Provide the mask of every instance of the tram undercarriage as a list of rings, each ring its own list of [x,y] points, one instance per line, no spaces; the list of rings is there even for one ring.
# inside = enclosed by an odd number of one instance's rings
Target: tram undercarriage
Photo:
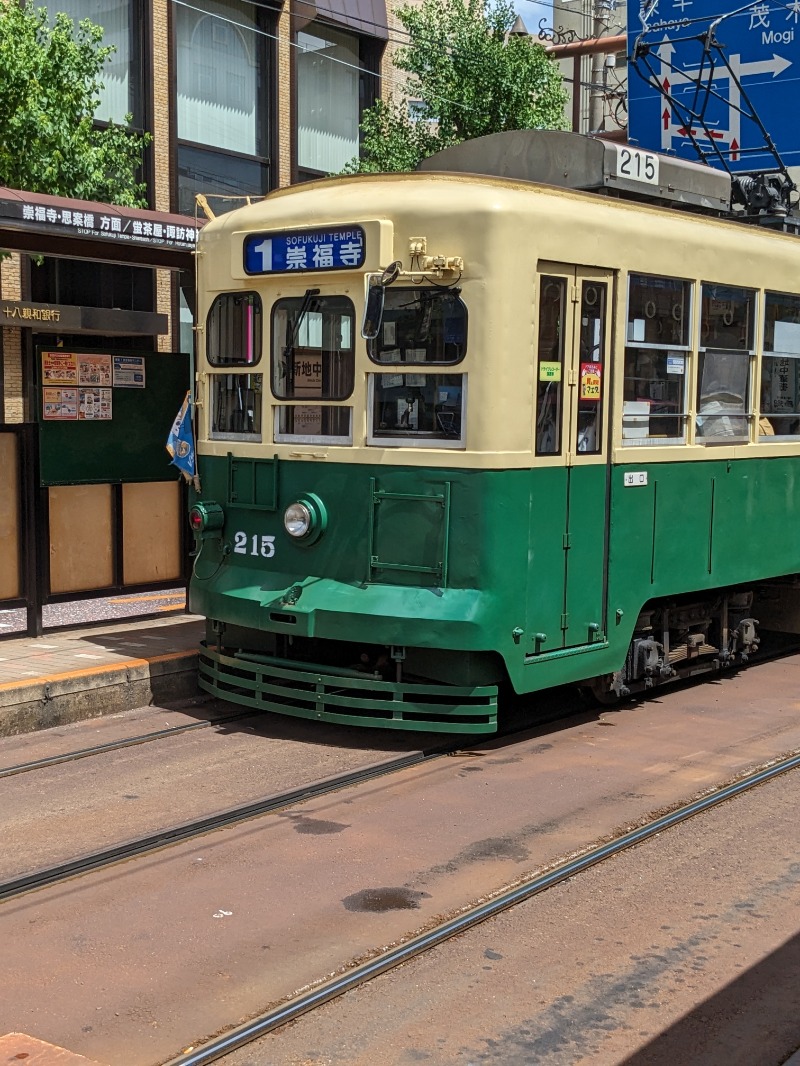
[[[800,593],[799,581],[795,578],[789,581],[761,586],[756,590],[731,589],[718,591],[708,598],[689,596],[649,604],[640,612],[623,667],[616,672],[591,679],[587,686],[595,698],[604,703],[613,703],[630,695],[647,691],[659,685],[701,674],[744,665],[758,650],[762,641],[762,629],[798,633],[800,620],[793,605]]]

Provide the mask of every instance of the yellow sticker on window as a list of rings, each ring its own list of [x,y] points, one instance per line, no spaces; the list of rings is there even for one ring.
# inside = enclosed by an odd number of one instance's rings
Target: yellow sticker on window
[[[560,382],[562,375],[562,367],[560,362],[539,362],[539,382]]]

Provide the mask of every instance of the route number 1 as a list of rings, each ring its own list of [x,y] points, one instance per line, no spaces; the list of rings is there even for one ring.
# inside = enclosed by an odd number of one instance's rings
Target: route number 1
[[[653,153],[626,146],[615,145],[616,153],[616,175],[627,179],[655,185],[659,184],[659,163],[658,156]]]

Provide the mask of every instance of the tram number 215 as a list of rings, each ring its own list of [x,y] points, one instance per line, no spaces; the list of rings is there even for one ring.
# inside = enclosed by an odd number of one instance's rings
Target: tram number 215
[[[234,535],[233,553],[271,558],[275,555],[275,536],[254,534],[248,536],[244,531],[236,531]]]
[[[652,153],[633,148],[616,145],[616,176],[621,177],[649,184],[659,185],[659,161],[658,156]]]

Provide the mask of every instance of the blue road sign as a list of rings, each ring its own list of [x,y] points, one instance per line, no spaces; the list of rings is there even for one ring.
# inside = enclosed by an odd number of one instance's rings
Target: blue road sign
[[[244,264],[247,274],[262,274],[359,268],[363,264],[365,256],[365,239],[363,230],[358,226],[338,229],[311,230],[276,233],[260,233],[247,236],[244,241]]]
[[[684,159],[698,159],[689,131],[693,129],[704,151],[713,153],[715,145],[734,172],[776,169],[776,158],[768,151],[762,130],[750,116],[748,100],[769,134],[786,166],[800,166],[800,124],[796,120],[800,103],[800,0],[757,0],[745,7],[727,0],[640,0],[639,11],[629,4],[628,48],[632,61],[628,74],[629,114],[629,140],[642,148],[673,153]],[[709,57],[699,39],[715,20],[730,13],[716,26],[715,39],[722,47],[731,70],[717,61],[709,71]],[[660,82],[676,100],[672,108],[654,86],[646,83],[632,67],[636,42],[649,46],[647,58],[635,61],[637,69]],[[702,112],[706,129],[686,116],[689,111]],[[707,159],[714,166],[724,166],[723,161],[711,155]]]

